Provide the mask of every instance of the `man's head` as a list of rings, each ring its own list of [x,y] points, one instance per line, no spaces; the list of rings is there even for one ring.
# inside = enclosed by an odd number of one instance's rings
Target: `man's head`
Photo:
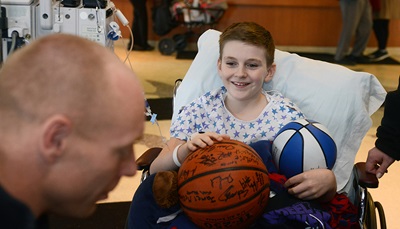
[[[8,58],[0,72],[0,116],[2,120],[0,124],[0,185],[18,199],[27,204],[36,215],[47,211],[74,216],[86,216],[94,211],[96,201],[107,197],[107,193],[116,186],[121,176],[131,176],[135,174],[136,168],[134,163],[133,146],[134,141],[142,136],[144,125],[144,101],[143,92],[139,82],[132,71],[128,68],[109,50],[93,42],[75,36],[58,34],[44,37],[17,51]],[[5,176],[4,170],[13,175]],[[20,181],[14,181],[17,173]]]

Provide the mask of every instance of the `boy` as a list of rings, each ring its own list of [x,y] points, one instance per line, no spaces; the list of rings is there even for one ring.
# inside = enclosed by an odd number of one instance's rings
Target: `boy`
[[[271,34],[263,27],[255,23],[242,22],[234,24],[227,28],[220,36],[220,57],[218,61],[218,72],[225,86],[217,90],[207,93],[184,108],[171,127],[171,138],[160,154],[151,165],[150,172],[155,173],[159,171],[175,170],[188,154],[200,147],[213,144],[213,140],[219,141],[225,138],[233,138],[248,144],[263,140],[272,141],[279,129],[289,122],[304,117],[297,106],[277,92],[265,92],[262,88],[263,83],[271,80],[275,72],[274,55],[275,46]],[[336,182],[333,172],[327,169],[322,169],[305,172],[288,180],[285,186],[289,189],[289,193],[301,199],[319,199],[323,201],[329,201],[334,195],[336,191]]]
[[[216,90],[208,92],[184,107],[171,126],[171,137],[166,146],[152,164],[150,170],[151,175],[164,171],[177,170],[188,155],[197,149],[212,145],[214,141],[232,138],[243,142],[252,146],[260,142],[269,142],[273,140],[279,129],[289,122],[305,117],[299,108],[277,91],[267,92],[263,90],[262,85],[272,79],[276,69],[274,61],[274,54],[275,48],[272,36],[266,29],[255,23],[243,22],[231,25],[220,35],[220,56],[217,63],[218,71],[224,86]],[[323,202],[331,201],[336,193],[336,180],[332,171],[327,169],[315,169],[292,177],[282,184],[282,188],[286,189],[290,195],[303,200],[317,200]],[[151,227],[163,227],[163,221],[166,227],[171,226],[164,216],[178,214],[180,206],[174,206],[169,209],[158,208],[143,199],[149,198],[154,203],[153,193],[145,194],[143,189],[150,189],[155,176],[151,176],[138,189],[133,200],[128,220],[128,228]],[[269,150],[262,151],[257,150],[261,157],[266,158]],[[185,221],[185,228],[189,227],[190,222]],[[150,183],[150,187],[143,188]]]

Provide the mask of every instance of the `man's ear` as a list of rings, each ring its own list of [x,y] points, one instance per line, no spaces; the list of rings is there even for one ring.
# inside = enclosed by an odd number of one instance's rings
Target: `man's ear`
[[[43,127],[41,134],[41,144],[40,146],[42,154],[45,160],[51,163],[55,161],[62,153],[65,147],[65,141],[67,136],[71,134],[72,128],[72,123],[70,119],[63,115],[53,115],[44,122]]]
[[[264,80],[265,84],[266,83],[270,82],[273,78],[274,75],[276,71],[276,65],[274,62],[267,70],[267,75]]]

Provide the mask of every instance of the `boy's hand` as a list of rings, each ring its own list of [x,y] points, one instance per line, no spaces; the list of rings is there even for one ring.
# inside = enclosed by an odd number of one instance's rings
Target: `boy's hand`
[[[191,139],[187,141],[186,146],[187,144],[187,148],[191,151],[194,151],[198,149],[199,148],[205,148],[206,146],[210,146],[214,144],[214,141],[221,141],[225,139],[230,139],[230,136],[223,134],[218,134],[214,132],[208,132],[204,133],[199,133],[192,135]]]
[[[293,195],[300,199],[308,200],[317,199],[323,202],[330,201],[334,196],[336,192],[336,179],[334,174],[331,170],[327,169],[316,169],[312,170],[309,170],[288,179],[284,185],[288,190],[289,194]]]

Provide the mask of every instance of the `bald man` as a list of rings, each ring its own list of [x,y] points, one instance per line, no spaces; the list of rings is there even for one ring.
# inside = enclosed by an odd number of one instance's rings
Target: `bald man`
[[[72,35],[58,34],[44,37],[18,50],[7,59],[0,71],[0,228],[47,228],[46,213],[53,213],[72,217],[86,217],[95,211],[97,201],[106,199],[108,194],[117,184],[122,176],[133,176],[136,172],[133,143],[142,136],[144,128],[144,102],[143,91],[138,80],[132,71],[123,64],[110,50],[95,43]]]

